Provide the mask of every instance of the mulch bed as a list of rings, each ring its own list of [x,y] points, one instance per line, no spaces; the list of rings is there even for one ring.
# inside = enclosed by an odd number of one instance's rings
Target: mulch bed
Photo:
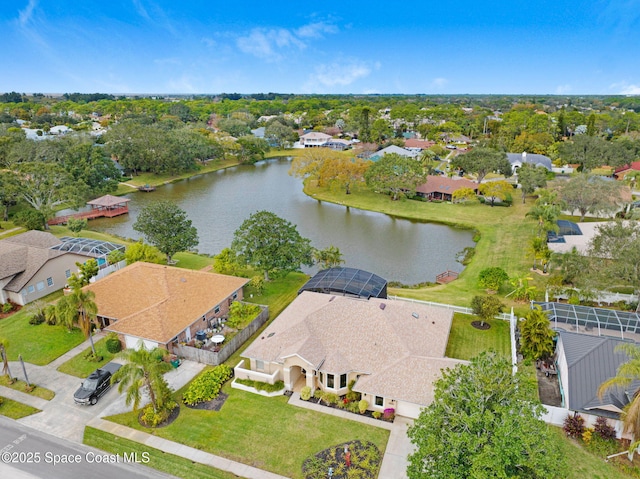
[[[470,324],[475,328],[481,330],[486,330],[490,329],[491,325],[487,322],[484,323],[484,324],[480,321],[474,321]]]
[[[0,319],[3,319],[10,316],[14,314],[22,309],[22,306],[17,304],[10,301],[10,302],[13,306],[13,309],[7,313],[2,313],[0,310]]]
[[[169,425],[176,420],[180,412],[180,406],[176,405],[169,415],[166,420],[154,427],[159,428],[165,427]],[[147,428],[152,429],[153,427],[146,425],[141,419],[144,410],[141,410],[138,416],[138,421],[140,425]]]
[[[217,397],[212,400],[198,403],[194,405],[185,404],[185,406],[191,409],[205,410],[216,411],[220,411],[220,410],[227,399],[228,398],[228,394],[220,392]]]
[[[349,442],[330,447],[305,460],[302,468],[305,479],[326,479],[329,467],[332,467],[332,479],[345,479],[349,477],[356,477],[364,479],[374,479],[378,477],[378,472],[382,458],[379,450],[372,442],[355,440]],[[347,455],[345,451],[345,446],[349,453],[349,465],[347,465]]]
[[[342,410],[360,416],[367,417],[375,419],[373,415],[373,411],[367,410],[362,414],[358,413],[360,412],[355,413],[345,408],[340,408],[335,404],[328,404],[315,397],[311,397],[307,402],[312,403],[331,408]],[[382,416],[377,420],[385,421],[385,420]],[[394,422],[392,421],[386,421],[388,422]]]

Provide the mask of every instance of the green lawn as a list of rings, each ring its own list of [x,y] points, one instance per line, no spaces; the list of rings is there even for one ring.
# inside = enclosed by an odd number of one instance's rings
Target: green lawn
[[[49,363],[66,352],[84,341],[84,336],[78,328],[70,332],[61,326],[51,326],[46,324],[34,325],[29,324],[29,315],[25,309],[24,309],[0,321],[0,337],[8,339],[10,345],[7,349],[9,360],[16,361],[20,353],[24,361],[30,363],[38,365],[44,365]]]
[[[55,397],[55,393],[48,389],[42,387],[36,386],[32,391],[28,391],[26,382],[21,380],[17,380],[10,384],[6,375],[2,375],[4,376],[0,376],[0,385],[11,388],[13,389],[42,399],[49,400],[53,399]],[[12,370],[12,375],[15,376],[16,372],[15,370]]]
[[[2,401],[0,405],[0,415],[16,420],[36,413],[41,412],[41,410],[13,400],[6,398],[0,396],[0,398]]]
[[[334,190],[327,188],[318,188],[308,182],[305,187],[305,192],[314,198],[409,219],[444,224],[471,229],[477,232],[479,237],[474,258],[457,279],[447,285],[440,285],[415,289],[389,288],[389,293],[424,300],[468,306],[473,296],[485,293],[477,284],[478,273],[486,267],[495,266],[501,267],[511,276],[518,276],[529,272],[531,260],[527,252],[528,241],[535,229],[534,221],[524,216],[533,202],[530,198],[524,206],[518,197],[511,207],[492,207],[478,203],[465,204],[434,203],[411,200],[391,201],[389,196],[375,193],[364,189],[347,195],[341,190]],[[533,284],[542,285],[542,278],[534,275]],[[507,298],[503,300],[510,306],[519,306]]]
[[[215,171],[232,166],[238,165],[237,159],[233,158],[234,159],[215,160],[206,165],[200,165],[199,170],[184,173],[176,175],[165,174],[143,173],[137,176],[135,176],[130,180],[124,182],[135,186],[140,186],[149,185],[158,186],[169,183],[192,177],[196,175],[202,174]],[[131,189],[128,190],[123,190],[125,193],[131,191]]]
[[[85,427],[84,443],[112,454],[137,453],[139,458],[144,458],[143,453],[147,453],[149,458],[147,466],[172,475],[186,479],[233,479],[239,476],[197,463],[185,458],[164,452],[137,442],[90,427]]]
[[[499,353],[510,357],[511,352],[510,343],[509,321],[493,319],[487,322],[492,326],[487,330],[481,330],[474,328],[471,324],[471,322],[479,319],[477,317],[460,313],[454,313],[453,321],[448,341],[446,352],[447,357],[459,359],[468,360],[476,356],[480,353],[492,349]]]
[[[183,406],[176,421],[167,427],[151,430],[141,427],[137,420],[137,414],[128,413],[106,418],[115,422],[243,463],[293,478],[302,478],[302,463],[308,457],[330,446],[357,439],[372,441],[384,453],[389,434],[387,430],[288,405],[285,396],[269,398],[233,389],[227,384],[223,390],[230,395],[220,412],[193,410]]]
[[[94,343],[94,345],[98,356],[103,356],[102,360],[98,362],[85,359],[91,352],[91,348],[90,347],[81,352],[58,367],[58,371],[71,375],[83,378],[87,377],[92,372],[112,360],[115,354],[109,352],[106,347],[106,337]]]

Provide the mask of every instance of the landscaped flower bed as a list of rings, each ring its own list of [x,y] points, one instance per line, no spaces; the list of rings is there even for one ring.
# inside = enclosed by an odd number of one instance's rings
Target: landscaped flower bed
[[[379,450],[372,442],[355,440],[328,448],[305,460],[302,468],[305,479],[324,479],[328,477],[335,479],[349,479],[353,478],[364,479],[374,479],[378,477],[378,473],[382,458]],[[328,473],[331,468],[331,474]]]
[[[384,409],[384,413],[377,411],[371,411],[367,409],[368,403],[362,400],[359,393],[351,392],[344,396],[339,396],[336,394],[324,392],[320,390],[316,390],[313,396],[306,398],[305,387],[301,393],[301,399],[317,404],[337,409],[341,409],[356,414],[386,421],[393,422],[395,415],[395,410],[391,408]]]

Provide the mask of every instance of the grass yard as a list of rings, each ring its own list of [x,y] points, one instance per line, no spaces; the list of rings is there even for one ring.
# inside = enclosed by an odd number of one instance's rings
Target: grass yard
[[[124,438],[87,426],[84,433],[84,444],[100,449],[112,454],[135,453],[141,458],[143,453],[147,453],[149,458],[148,467],[185,479],[233,479],[239,476],[194,462],[186,458],[167,453],[134,441]]]
[[[94,345],[98,356],[103,356],[102,360],[98,362],[85,359],[91,352],[91,348],[89,347],[74,357],[70,359],[58,367],[58,371],[81,378],[85,378],[92,372],[98,368],[106,364],[112,360],[115,354],[109,352],[106,347],[106,337],[94,343]]]
[[[6,398],[0,396],[1,403],[0,404],[0,415],[16,420],[36,413],[41,412],[41,410],[13,400]]]
[[[233,389],[227,384],[223,390],[230,395],[220,412],[195,410],[182,406],[179,417],[169,426],[153,430],[144,428],[137,422],[137,414],[129,413],[113,416],[106,419],[205,451],[292,478],[302,478],[302,462],[308,457],[330,446],[357,439],[371,441],[384,453],[388,439],[389,431],[360,423],[287,405],[285,396],[269,398]]]
[[[447,357],[465,360],[469,360],[482,352],[492,349],[501,354],[506,356],[510,356],[510,334],[508,321],[494,319],[489,321],[491,328],[487,330],[480,330],[473,327],[470,322],[478,319],[477,317],[460,313],[454,313],[453,321],[445,354]]]
[[[389,294],[410,297],[416,299],[469,306],[473,296],[485,293],[477,284],[478,273],[486,267],[497,266],[501,267],[511,276],[522,275],[529,272],[531,260],[527,251],[528,242],[535,229],[535,222],[525,216],[531,205],[531,200],[526,204],[516,200],[511,207],[490,207],[479,203],[469,204],[432,203],[412,200],[391,201],[389,196],[361,189],[347,196],[343,191],[316,187],[308,182],[305,187],[305,192],[313,198],[414,220],[444,224],[475,230],[479,235],[474,258],[461,274],[457,280],[448,284],[414,289],[389,288]],[[542,285],[542,278],[535,275],[531,284]],[[519,306],[507,298],[504,302],[511,306]]]
[[[50,326],[45,323],[38,325],[29,324],[30,316],[24,308],[18,312],[0,321],[0,337],[8,339],[9,343],[7,350],[9,360],[14,361],[18,360],[18,355],[21,354],[24,361],[30,363],[38,365],[44,365],[49,363],[66,352],[84,341],[84,334],[77,328],[70,332],[61,325]]]
[[[149,185],[156,186],[160,186],[164,184],[186,179],[197,175],[215,171],[239,164],[236,158],[231,159],[217,160],[212,161],[205,165],[198,165],[201,167],[196,171],[191,171],[176,175],[165,174],[143,173],[124,182],[130,185],[139,186]],[[132,191],[130,187],[129,190],[119,188],[118,193],[122,191],[125,193]],[[125,189],[128,186],[123,185]]]
[[[28,391],[26,382],[21,380],[17,380],[10,384],[6,375],[2,375],[4,376],[0,376],[0,385],[37,397],[47,400],[51,400],[55,397],[55,393],[48,389],[34,385],[36,386],[32,391]],[[15,370],[11,372],[15,375]]]

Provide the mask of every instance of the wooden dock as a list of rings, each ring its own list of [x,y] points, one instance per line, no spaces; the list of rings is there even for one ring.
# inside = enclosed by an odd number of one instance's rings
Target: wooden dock
[[[85,212],[81,212],[69,215],[55,217],[48,220],[48,225],[53,225],[66,224],[70,218],[81,219],[85,219],[89,220],[101,217],[107,217],[109,218],[129,213],[128,212],[128,207],[125,206],[120,208],[107,210],[93,210]]]
[[[436,276],[436,283],[439,284],[446,284],[458,278],[459,274],[459,273],[452,271],[448,270]]]

